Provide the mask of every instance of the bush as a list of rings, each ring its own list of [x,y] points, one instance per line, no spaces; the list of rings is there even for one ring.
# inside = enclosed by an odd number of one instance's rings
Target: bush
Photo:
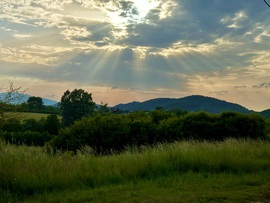
[[[31,131],[42,132],[44,127],[41,124],[40,126],[40,122],[39,122],[35,119],[25,119],[24,121],[23,119],[22,126],[22,131]]]
[[[157,136],[156,141],[159,142],[172,142],[174,141],[183,139],[184,134],[183,133],[183,124],[182,119],[177,117],[173,117],[165,120],[160,121],[160,122],[157,126]]]
[[[166,142],[173,142],[177,140],[183,140],[193,139],[203,141],[203,140],[214,141],[222,141],[228,138],[241,138],[262,139],[266,139],[266,120],[259,115],[251,114],[243,114],[230,112],[219,114],[211,114],[204,112],[190,113],[180,116],[159,110],[155,110],[149,114],[145,112],[138,112],[125,115],[116,115],[112,114],[104,115],[98,115],[94,117],[84,118],[73,125],[67,128],[60,130],[59,134],[53,142],[56,147],[62,149],[75,151],[86,145],[90,146],[96,153],[107,153],[111,151],[120,151],[129,146],[134,146],[149,145]]]
[[[48,116],[47,117],[47,118],[44,124],[44,129],[46,129],[46,131],[50,134],[57,135],[59,130],[61,126],[60,119],[56,116],[58,115],[53,114]]]
[[[5,132],[1,131],[0,134],[0,138],[3,138],[7,144],[8,143],[19,145],[36,146],[44,146],[46,142],[50,141],[53,137],[53,136],[45,132],[42,133],[38,132],[29,131],[21,132]]]
[[[152,120],[152,118],[144,112],[136,112],[138,113],[133,113],[127,116],[129,129],[130,129],[128,136],[128,145],[131,146],[137,146],[151,144],[155,142],[157,138],[156,137],[156,127]]]
[[[220,121],[219,132],[223,137],[242,138],[261,139],[265,139],[266,137],[266,120],[262,117],[258,115],[254,114],[243,114],[232,112],[225,112],[227,113],[222,113],[220,116]]]
[[[181,118],[183,127],[182,128],[183,138],[186,139],[209,140],[221,140],[224,138],[218,133],[219,117],[216,115],[211,114],[204,112],[200,112],[196,113],[190,113]]]
[[[86,145],[90,146],[98,153],[106,153],[112,150],[118,150],[122,149],[127,145],[128,141],[129,127],[126,120],[119,115],[108,115],[104,116],[98,115],[93,118],[84,118],[80,121],[75,122],[74,126],[60,130],[59,135],[54,141],[56,147],[73,151],[75,151]]]
[[[2,131],[13,132],[18,132],[22,130],[22,125],[20,121],[21,120],[19,120],[15,118],[10,118],[8,119],[2,119],[2,125],[1,123],[2,128],[1,129]]]

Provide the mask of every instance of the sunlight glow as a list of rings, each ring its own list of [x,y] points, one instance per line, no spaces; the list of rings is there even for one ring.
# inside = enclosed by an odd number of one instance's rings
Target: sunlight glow
[[[133,0],[134,4],[138,11],[138,16],[139,20],[141,20],[146,17],[146,16],[149,12],[151,10],[155,8],[159,5],[159,2],[151,0],[146,1],[138,0]]]
[[[156,0],[149,0],[145,1],[137,0],[132,0],[132,6],[125,8],[117,8],[110,9],[113,11],[108,12],[107,15],[109,17],[109,21],[112,23],[116,30],[117,31],[113,32],[115,37],[120,38],[125,36],[128,34],[126,29],[127,25],[132,24],[137,24],[145,22],[147,14],[153,9],[159,6],[160,3]]]

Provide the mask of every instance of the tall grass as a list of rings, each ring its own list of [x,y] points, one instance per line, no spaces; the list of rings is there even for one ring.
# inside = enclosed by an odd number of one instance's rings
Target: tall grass
[[[8,145],[0,141],[0,193],[8,195],[13,195],[24,196],[57,190],[74,189],[89,187],[97,187],[106,184],[123,183],[129,181],[134,181],[145,178],[150,179],[163,176],[175,175],[188,172],[203,173],[231,173],[235,174],[248,173],[264,173],[270,170],[270,144],[262,141],[238,140],[229,139],[224,142],[197,142],[193,141],[179,142],[172,144],[161,144],[154,147],[148,147],[137,149],[130,149],[120,154],[96,157],[87,147],[83,149],[76,155],[68,153],[58,153],[54,155],[48,154],[44,148]]]

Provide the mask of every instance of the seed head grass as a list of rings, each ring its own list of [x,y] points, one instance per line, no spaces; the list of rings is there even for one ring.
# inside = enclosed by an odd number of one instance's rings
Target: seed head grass
[[[261,141],[241,140],[228,139],[224,142],[204,142],[188,141],[176,142],[172,144],[161,144],[151,147],[130,148],[121,153],[103,156],[95,156],[91,148],[87,147],[82,148],[76,155],[68,152],[59,152],[55,154],[48,154],[44,148],[20,146],[16,146],[0,142],[0,193],[5,194],[6,197],[10,195],[23,196],[29,196],[48,192],[88,188],[95,188],[106,185],[119,184],[144,180],[153,180],[162,177],[167,177],[190,173],[201,174],[206,177],[210,174],[228,173],[227,174],[239,175],[247,173],[260,175],[270,172],[270,143]],[[249,184],[258,184],[252,178]]]

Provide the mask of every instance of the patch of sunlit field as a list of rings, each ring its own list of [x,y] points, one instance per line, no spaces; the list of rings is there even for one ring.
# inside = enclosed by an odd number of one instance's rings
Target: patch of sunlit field
[[[46,119],[49,114],[39,113],[22,112],[5,112],[4,115],[4,117],[9,119],[10,118],[18,119],[21,120],[32,119],[39,120],[43,118],[45,118]]]
[[[262,141],[240,140],[229,139],[224,142],[206,142],[186,141],[169,144],[162,144],[151,147],[129,148],[125,152],[106,156],[95,156],[89,147],[84,147],[75,154],[65,152],[50,153],[48,146],[43,148],[10,145],[0,142],[0,202],[241,202],[264,201],[270,198],[270,143]]]

